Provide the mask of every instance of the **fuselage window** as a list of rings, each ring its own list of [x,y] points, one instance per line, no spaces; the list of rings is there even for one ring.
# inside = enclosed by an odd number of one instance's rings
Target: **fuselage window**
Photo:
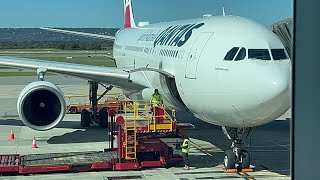
[[[237,52],[239,48],[240,47],[233,47],[226,55],[224,58],[224,60],[227,60],[232,61]]]
[[[286,54],[284,49],[271,49],[271,53],[274,60],[281,60],[288,59],[287,55]]]
[[[243,60],[246,56],[246,49],[242,47],[238,53],[235,59],[235,61]]]
[[[258,60],[271,60],[270,55],[268,49],[248,49],[248,57],[249,59]]]

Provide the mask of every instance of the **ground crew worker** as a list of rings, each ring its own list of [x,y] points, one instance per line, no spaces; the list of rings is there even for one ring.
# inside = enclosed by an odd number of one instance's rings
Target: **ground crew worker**
[[[153,94],[152,95],[150,102],[151,102],[151,111],[153,115],[152,116],[152,120],[154,120],[155,121],[151,123],[157,123],[157,124],[161,122],[159,121],[163,121],[163,117],[160,116],[164,114],[162,107],[161,109],[161,107],[163,103],[163,98],[161,94],[159,93],[158,89],[155,89]]]
[[[161,94],[159,93],[158,89],[155,89],[153,95],[152,93],[151,102],[152,105],[156,105],[161,106],[163,103],[163,98]]]
[[[190,143],[191,143],[189,139],[189,137],[185,137],[183,143],[181,147],[182,148],[182,152],[184,163],[185,165],[183,169],[185,170],[189,170],[189,160],[188,155],[190,148]]]

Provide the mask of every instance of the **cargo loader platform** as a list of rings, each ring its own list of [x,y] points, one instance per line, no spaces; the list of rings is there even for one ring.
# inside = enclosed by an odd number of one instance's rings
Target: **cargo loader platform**
[[[102,151],[80,152],[51,153],[45,154],[29,154],[25,155],[15,154],[0,155],[0,175],[29,174],[63,172],[80,172],[110,170],[134,170],[143,168],[158,167],[163,167],[174,166],[182,162],[181,150],[180,145],[184,134],[183,129],[190,128],[190,125],[183,123],[178,123],[175,119],[175,112],[167,113],[164,106],[160,107],[153,107],[147,102],[131,102],[123,103],[124,107],[124,111],[120,113],[114,112],[114,110],[110,109],[108,120],[109,124],[108,132],[109,136],[109,148]],[[118,141],[114,142],[115,138]]]
[[[112,169],[112,160],[117,158],[117,151],[110,151],[108,152],[86,152],[64,153],[36,154],[26,155],[21,156],[19,155],[0,155],[1,159],[4,159],[0,166],[0,174],[34,174],[38,173],[61,172],[76,172],[98,170],[108,170]]]

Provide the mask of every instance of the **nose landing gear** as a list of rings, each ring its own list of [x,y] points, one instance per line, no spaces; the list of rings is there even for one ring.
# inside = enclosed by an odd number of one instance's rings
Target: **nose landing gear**
[[[250,168],[250,154],[247,150],[243,149],[244,144],[243,137],[248,138],[246,139],[251,138],[251,137],[253,133],[253,129],[252,127],[246,128],[238,128],[222,127],[222,129],[225,135],[231,140],[232,140],[231,150],[229,150],[225,151],[224,161],[223,163],[226,169],[235,169],[240,170]],[[250,143],[249,146],[251,145]]]

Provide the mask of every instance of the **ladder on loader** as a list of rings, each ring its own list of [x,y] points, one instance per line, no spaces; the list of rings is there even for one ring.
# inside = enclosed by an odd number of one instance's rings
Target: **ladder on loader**
[[[174,128],[173,127],[175,120],[175,111],[171,109],[172,113],[172,116],[168,114],[165,110],[166,106],[152,106],[150,102],[146,101],[125,101],[123,104],[124,132],[125,138],[125,148],[126,154],[125,159],[130,160],[135,160],[137,155],[136,156],[137,138],[137,134],[145,133],[160,132],[172,132]]]

